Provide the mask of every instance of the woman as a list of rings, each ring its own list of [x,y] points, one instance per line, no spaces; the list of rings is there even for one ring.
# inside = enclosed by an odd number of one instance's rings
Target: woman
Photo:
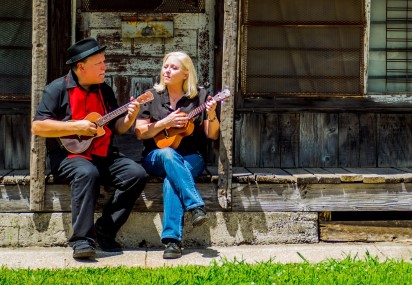
[[[149,104],[142,106],[136,121],[135,132],[138,139],[144,140],[143,166],[149,174],[164,177],[163,192],[164,213],[161,240],[166,246],[163,256],[166,259],[182,257],[182,242],[184,215],[185,211],[192,212],[192,226],[199,226],[208,221],[203,200],[193,180],[204,171],[205,165],[204,154],[206,147],[207,139],[218,139],[220,126],[215,111],[217,103],[209,96],[206,101],[206,96],[198,96],[197,75],[191,58],[185,52],[170,52],[164,57],[160,77],[160,82],[153,87],[154,100]],[[201,111],[199,115],[190,120],[188,114],[199,106],[203,106],[205,111]],[[170,145],[161,139],[176,138],[177,145]],[[186,135],[186,130],[190,129],[192,123],[195,128],[190,135]]]

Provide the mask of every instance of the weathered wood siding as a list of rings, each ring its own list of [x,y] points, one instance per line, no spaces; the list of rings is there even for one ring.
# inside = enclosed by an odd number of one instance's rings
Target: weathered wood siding
[[[412,114],[365,113],[357,112],[338,113],[310,112],[284,113],[246,113],[237,114],[235,124],[235,165],[246,167],[274,167],[287,168],[320,167],[412,167]]]
[[[215,1],[206,1],[205,13],[182,13],[166,15],[162,14],[138,14],[130,12],[81,12],[78,16],[77,25],[80,31],[77,37],[82,38],[88,36],[93,36],[103,45],[107,46],[106,53],[106,60],[108,67],[106,74],[106,82],[112,86],[118,99],[119,104],[125,104],[131,96],[136,97],[145,90],[152,87],[159,75],[162,61],[165,54],[172,51],[185,51],[190,55],[197,69],[199,83],[203,85],[213,83],[214,57],[214,38],[215,28],[214,24],[215,10]],[[174,29],[174,36],[170,38],[139,38],[131,39],[123,37],[121,28],[123,17],[155,18],[166,16],[173,19]],[[139,161],[141,154],[142,144],[136,140],[132,128],[129,133],[116,139],[123,153]],[[207,91],[214,93],[212,85]]]
[[[18,102],[14,103],[6,102],[2,102],[0,108],[0,169],[29,169],[30,130],[30,104],[26,102]]]
[[[167,53],[173,51],[185,51],[191,56],[196,66],[200,83],[213,82],[214,26],[214,1],[206,1],[206,13],[185,13],[168,15],[174,20],[174,36],[170,38],[139,38],[131,39],[123,37],[121,27],[122,17],[164,17],[164,14],[157,14],[146,15],[121,12],[84,12],[78,15],[78,24],[82,33],[77,37],[93,36],[103,45],[107,45],[106,54],[108,69],[106,73],[107,81],[111,83],[120,101],[126,102],[130,96],[136,96],[146,88],[152,86],[155,79],[159,74],[163,57]]]

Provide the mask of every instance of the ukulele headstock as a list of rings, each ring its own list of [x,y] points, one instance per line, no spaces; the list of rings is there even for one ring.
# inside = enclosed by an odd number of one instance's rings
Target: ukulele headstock
[[[148,91],[147,91],[135,99],[138,103],[143,104],[153,100],[154,98],[154,96],[152,92]]]
[[[213,100],[218,101],[220,101],[225,99],[229,97],[230,97],[231,93],[230,95],[230,90],[228,89],[223,89],[222,91],[216,94],[213,98]]]

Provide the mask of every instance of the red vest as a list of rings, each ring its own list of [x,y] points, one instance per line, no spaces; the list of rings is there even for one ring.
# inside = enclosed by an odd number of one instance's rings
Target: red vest
[[[72,120],[81,120],[85,118],[89,113],[94,112],[98,113],[103,116],[105,113],[105,109],[103,99],[99,88],[95,91],[90,92],[78,87],[76,87],[68,90],[70,104],[72,115]],[[110,138],[112,133],[110,129],[106,126],[104,126],[105,133],[103,136],[93,139],[91,145],[88,150],[80,154],[69,154],[68,157],[71,158],[80,156],[89,160],[91,160],[91,155],[95,155],[105,157],[107,156],[108,150],[110,143]]]

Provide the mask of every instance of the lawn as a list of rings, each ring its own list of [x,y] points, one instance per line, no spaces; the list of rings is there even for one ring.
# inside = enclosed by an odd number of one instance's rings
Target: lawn
[[[347,257],[343,260],[329,260],[318,263],[311,263],[307,262],[286,264],[276,263],[271,261],[252,264],[248,264],[242,261],[234,261],[222,260],[218,262],[214,261],[208,266],[187,266],[152,268],[126,267],[120,267],[61,269],[57,270],[41,269],[32,270],[28,269],[16,269],[0,268],[0,285],[33,284],[137,284],[141,285],[148,284],[162,285],[167,284],[220,284],[249,284],[253,285],[262,284],[325,284],[329,285],[334,284],[356,285],[363,284],[382,284],[389,285],[412,284],[412,263],[405,261],[389,260],[381,261],[367,254],[363,259]]]

